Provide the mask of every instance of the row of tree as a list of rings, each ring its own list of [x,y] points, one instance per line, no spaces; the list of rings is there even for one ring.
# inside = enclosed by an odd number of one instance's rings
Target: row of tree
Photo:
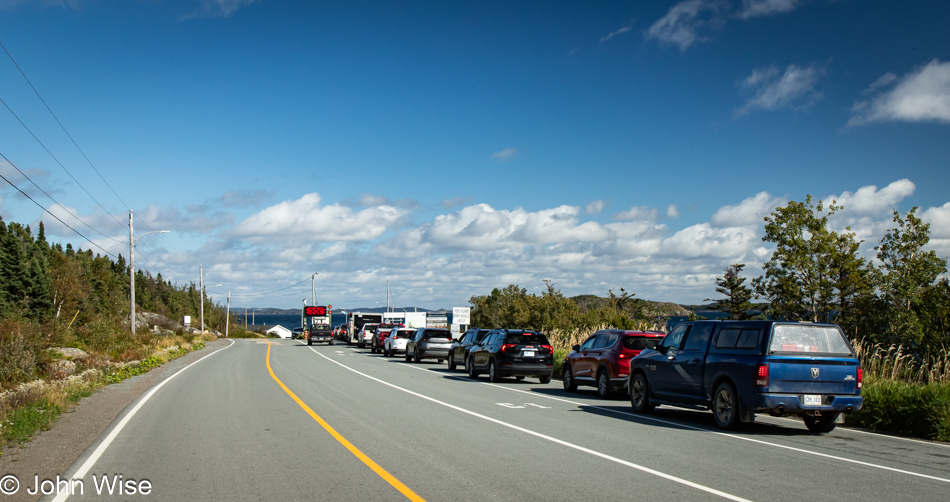
[[[749,318],[754,297],[768,301],[767,315],[781,319],[839,323],[853,339],[867,339],[875,343],[908,345],[920,353],[942,350],[950,341],[950,284],[946,278],[947,262],[933,251],[924,249],[930,241],[930,226],[919,218],[916,206],[902,216],[896,209],[893,214],[894,227],[888,230],[875,248],[875,260],[867,260],[859,255],[860,243],[849,227],[842,234],[829,229],[828,218],[843,208],[833,203],[825,207],[821,201],[814,205],[809,195],[804,202],[792,202],[775,210],[766,220],[764,241],[773,243],[776,249],[763,267],[765,275],[752,279],[750,288],[741,274],[745,264],[732,264],[717,281],[717,291],[726,297],[718,301],[718,308],[736,319]]]
[[[527,290],[516,285],[510,285],[502,289],[495,288],[489,295],[475,296],[470,298],[472,326],[495,328],[515,326],[549,332],[553,330],[567,330],[607,325],[625,329],[633,329],[645,323],[643,301],[621,288],[619,294],[609,291],[607,301],[597,302],[584,302],[585,306],[581,307],[576,299],[566,297],[549,281],[545,281],[546,288],[541,295],[528,294]]]
[[[118,325],[129,317],[129,266],[120,254],[114,262],[109,256],[94,255],[91,250],[75,251],[69,243],[65,246],[47,243],[43,222],[34,238],[29,226],[13,222],[7,224],[0,217],[0,318],[18,318],[35,322],[61,322],[81,325],[93,319],[110,318]],[[179,321],[187,314],[196,319],[200,308],[198,287],[192,282],[184,286],[175,285],[161,277],[137,269],[135,282],[137,310],[158,313]],[[207,303],[206,297],[205,320],[207,327],[224,329],[225,308]]]

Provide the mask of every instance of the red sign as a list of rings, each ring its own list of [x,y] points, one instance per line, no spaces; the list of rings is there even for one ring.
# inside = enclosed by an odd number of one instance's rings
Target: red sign
[[[304,312],[306,316],[324,316],[328,315],[328,311],[326,306],[305,306]]]

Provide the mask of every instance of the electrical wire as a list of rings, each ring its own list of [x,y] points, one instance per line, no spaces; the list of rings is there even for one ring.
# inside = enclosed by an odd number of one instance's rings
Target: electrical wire
[[[103,182],[123,205],[125,207],[132,207],[125,202],[103,176],[68,131],[39,92],[13,57],[7,48],[0,41],[0,48],[2,48],[21,75],[31,88],[38,98],[43,104],[54,119],[82,156]],[[151,231],[155,231],[146,222],[141,223]],[[167,245],[177,251],[168,241],[160,237]],[[114,220],[119,221],[116,217],[110,214]],[[99,204],[101,208],[103,206]]]
[[[276,290],[264,293],[250,293],[244,294],[236,293],[232,293],[232,297],[238,297],[245,298],[258,297],[265,296],[284,291],[297,286],[306,282],[306,278],[304,280],[286,287]]]
[[[50,199],[56,205],[60,207],[68,214],[91,230],[97,233],[103,237],[118,243],[124,243],[124,242],[107,235],[90,225],[76,215],[71,212],[54,198],[34,181],[23,171],[4,156],[2,157],[18,172],[36,188]]]
[[[118,260],[118,256],[106,250],[84,235],[63,221],[57,216],[46,209],[29,195],[0,173],[0,177],[15,189],[39,207],[45,212],[54,218],[62,224],[84,239],[92,245],[98,248],[108,255]],[[9,160],[0,152],[0,157],[2,157],[9,162]]]

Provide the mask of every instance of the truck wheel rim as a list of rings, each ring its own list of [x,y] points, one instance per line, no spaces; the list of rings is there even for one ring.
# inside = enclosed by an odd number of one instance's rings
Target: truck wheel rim
[[[730,395],[727,389],[721,389],[717,395],[716,404],[716,412],[717,416],[722,423],[728,422],[731,417],[732,407]]]

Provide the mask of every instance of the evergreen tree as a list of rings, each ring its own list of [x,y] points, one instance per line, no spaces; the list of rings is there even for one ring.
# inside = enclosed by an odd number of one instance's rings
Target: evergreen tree
[[[716,301],[719,310],[729,313],[731,319],[738,320],[744,320],[748,318],[747,311],[753,307],[751,300],[754,295],[752,289],[745,285],[746,278],[739,275],[746,264],[734,264],[727,267],[723,276],[716,280],[717,287],[716,291],[726,297]]]

